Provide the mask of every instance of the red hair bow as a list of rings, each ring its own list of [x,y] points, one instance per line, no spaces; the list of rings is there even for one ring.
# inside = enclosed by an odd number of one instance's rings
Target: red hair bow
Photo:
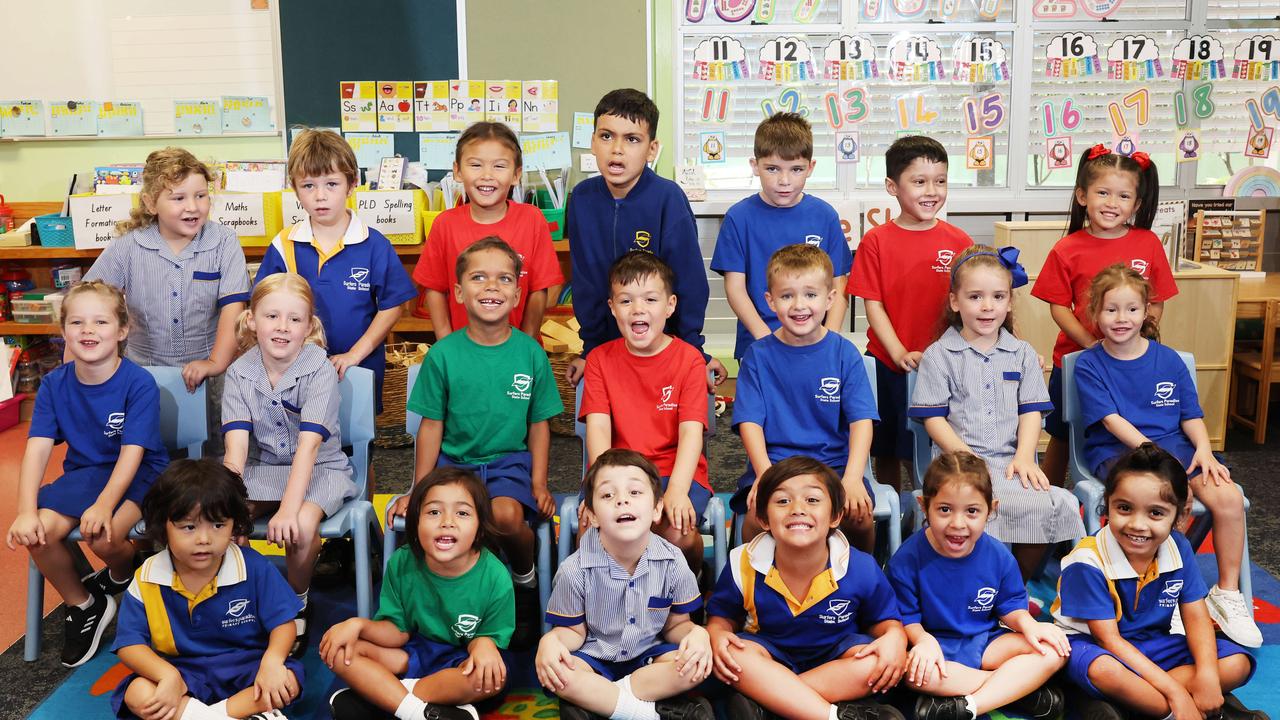
[[[1097,144],[1088,151],[1087,160],[1092,161],[1102,156],[1110,154],[1111,150],[1103,144]]]
[[[1139,166],[1143,171],[1150,167],[1152,162],[1148,154],[1141,151],[1137,151],[1130,156]]]

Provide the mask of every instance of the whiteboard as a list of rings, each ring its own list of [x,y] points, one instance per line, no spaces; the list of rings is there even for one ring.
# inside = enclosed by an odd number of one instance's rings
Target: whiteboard
[[[226,94],[270,97],[274,126],[280,128],[279,49],[275,2],[267,3],[271,9],[253,10],[249,0],[0,0],[0,17],[5,18],[4,72],[0,74],[0,100],[45,100],[46,133],[49,102],[57,100],[136,101],[142,103],[145,135],[160,135],[174,133],[173,100],[216,98]]]

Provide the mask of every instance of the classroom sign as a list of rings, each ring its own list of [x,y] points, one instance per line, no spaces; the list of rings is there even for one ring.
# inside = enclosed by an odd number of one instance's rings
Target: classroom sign
[[[12,100],[8,101],[0,101],[0,136],[14,137],[19,136],[43,136],[45,132],[44,111],[44,102],[36,100]]]
[[[416,214],[414,197],[416,190],[361,191],[356,194],[356,213],[367,225],[376,229],[386,236],[412,234],[416,232]]]
[[[105,101],[99,104],[97,135],[101,137],[116,137],[143,136],[142,109],[140,102]]]
[[[137,199],[136,195],[125,194],[111,195],[95,195],[89,194],[72,196],[69,201],[69,207],[72,220],[75,248],[80,250],[105,248],[116,236],[116,225],[128,219],[132,208]]]
[[[175,133],[183,135],[218,135],[222,133],[221,105],[218,101],[203,99],[193,99],[191,100],[177,100],[174,104],[174,117]]]
[[[209,219],[227,226],[234,230],[239,237],[261,237],[267,235],[267,227],[264,204],[264,197],[262,193],[220,193],[212,195]]]

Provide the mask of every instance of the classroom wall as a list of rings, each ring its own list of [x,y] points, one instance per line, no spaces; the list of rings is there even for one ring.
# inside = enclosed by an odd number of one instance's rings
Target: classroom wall
[[[95,166],[117,163],[141,163],[152,150],[174,145],[185,147],[202,160],[253,159],[279,158],[283,155],[281,139],[273,136],[228,138],[209,137],[115,139],[107,140],[70,140],[27,142],[0,141],[0,193],[9,201],[58,201],[66,194],[68,181],[73,173],[92,172]]]
[[[554,79],[559,81],[559,129],[572,132],[573,112],[592,112],[599,98],[609,90],[622,87],[647,88],[645,2],[601,2],[597,0],[558,0],[553,3],[532,3],[527,0],[468,0],[466,16],[468,75],[476,79]],[[577,157],[584,151],[574,150],[573,184],[581,178]]]

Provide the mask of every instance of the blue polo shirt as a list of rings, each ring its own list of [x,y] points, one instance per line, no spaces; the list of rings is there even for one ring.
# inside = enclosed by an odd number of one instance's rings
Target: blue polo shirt
[[[905,540],[889,562],[887,570],[889,580],[894,589],[904,625],[920,623],[927,632],[939,638],[961,639],[987,633],[996,628],[999,618],[1017,610],[1027,610],[1028,599],[1015,558],[1003,544],[986,534],[980,536],[970,554],[960,559],[941,556],[930,544],[924,532],[916,532]]]
[[[329,355],[346,353],[366,331],[377,312],[393,308],[417,296],[417,292],[390,242],[378,230],[368,227],[355,213],[348,211],[350,222],[340,245],[332,255],[322,259],[315,245],[309,218],[279,233],[266,251],[255,282],[278,272],[295,272],[306,278],[314,292],[317,314],[323,324]],[[377,379],[376,410],[381,411],[381,389],[385,366],[385,355],[381,344],[359,364],[374,371]]]
[[[598,659],[613,662],[626,662],[642,656],[645,651],[663,641],[662,633],[671,614],[688,614],[701,607],[702,601],[695,577],[678,549],[666,540],[653,534],[634,571],[629,573],[610,556],[601,543],[598,528],[590,528],[584,534],[577,549],[557,571],[546,614],[546,621],[553,626],[568,627],[586,624],[586,638],[579,651]]]
[[[163,656],[214,658],[223,653],[245,649],[266,650],[271,630],[293,619],[301,609],[301,602],[278,570],[252,548],[228,545],[214,581],[203,588],[184,589],[167,550],[148,558],[136,572],[128,590],[122,597],[113,652],[132,645],[147,645]]]
[[[811,346],[789,346],[772,334],[754,343],[747,350],[740,367],[734,406],[734,428],[745,422],[757,424],[763,429],[770,461],[775,462],[799,454],[808,455],[832,467],[844,467],[848,461],[850,424],[863,419],[879,420],[875,399],[862,357],[851,342],[837,333],[828,331],[825,337]]]
[[[1129,449],[1102,425],[1101,420],[1109,414],[1118,414],[1131,423],[1147,438],[1175,456],[1186,467],[1190,462],[1195,450],[1181,428],[1182,421],[1203,417],[1194,382],[1184,362],[1174,349],[1149,340],[1147,351],[1134,360],[1121,360],[1110,356],[1100,344],[1087,349],[1076,360],[1075,377],[1085,429],[1085,453],[1088,466],[1096,472],[1108,461]]]
[[[1129,640],[1145,640],[1169,634],[1172,615],[1179,605],[1202,600],[1208,593],[1196,562],[1194,550],[1184,535],[1175,531],[1162,543],[1149,567],[1141,575],[1134,569],[1108,526],[1104,526],[1097,534],[1085,538],[1063,559],[1057,597],[1051,608],[1055,621],[1069,633],[1090,634],[1087,621],[1114,619],[1118,624],[1120,635]]]
[[[787,588],[774,564],[775,541],[770,533],[762,533],[749,543],[733,550],[712,594],[708,607],[708,615],[723,617],[741,626],[744,632],[755,634],[786,652],[793,661],[801,666],[811,659],[824,656],[827,648],[839,644],[851,634],[862,634],[879,622],[899,618],[894,592],[882,571],[871,556],[849,546],[843,534],[837,531],[828,537],[829,567],[812,580],[807,597],[798,600]]]
[[[722,222],[710,265],[711,269],[722,274],[736,272],[745,274],[747,292],[756,310],[772,331],[781,326],[776,315],[765,301],[765,293],[768,289],[767,266],[772,254],[786,245],[806,244],[818,247],[831,257],[834,277],[848,276],[852,265],[852,256],[837,212],[828,202],[807,193],[794,206],[783,208],[770,205],[756,193],[738,202],[727,211]],[[755,340],[739,320],[734,355],[739,360]],[[844,285],[840,284],[839,289],[843,295]]]

